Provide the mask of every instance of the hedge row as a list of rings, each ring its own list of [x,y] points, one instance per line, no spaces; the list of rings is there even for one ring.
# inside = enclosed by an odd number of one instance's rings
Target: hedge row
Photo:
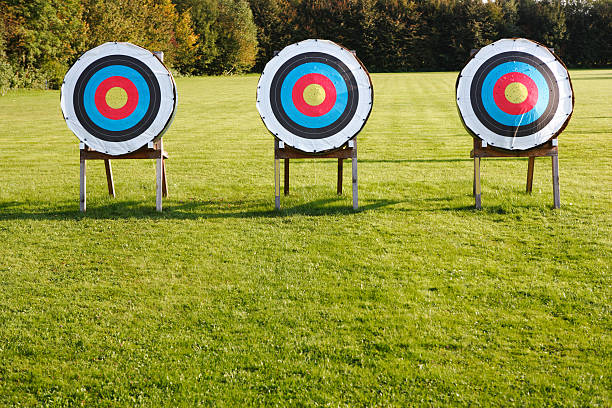
[[[85,51],[107,41],[128,41],[152,50],[164,50],[165,60],[176,72],[184,74],[220,74],[247,71],[253,67],[257,51],[257,32],[247,0],[90,0],[0,0],[0,93],[10,87],[44,87],[57,88],[70,65]]]
[[[355,51],[371,72],[460,70],[472,49],[479,48],[500,38],[523,37],[535,40],[554,48],[570,67],[599,67],[612,66],[612,2],[608,0],[501,0],[484,2],[480,0],[423,0],[419,1],[399,0],[249,0],[258,30],[259,52],[254,70],[260,71],[273,53],[288,44],[308,38],[321,38],[332,39]]]
[[[177,72],[183,74],[226,74],[261,70],[274,52],[291,43],[310,38],[331,39],[355,51],[371,72],[459,70],[472,50],[504,37],[526,37],[553,47],[570,67],[612,67],[612,0],[501,0],[485,2],[478,0],[153,0],[0,0],[0,91],[12,87],[58,87],[69,66],[86,50],[107,41],[129,41],[153,50],[164,50],[167,62]]]

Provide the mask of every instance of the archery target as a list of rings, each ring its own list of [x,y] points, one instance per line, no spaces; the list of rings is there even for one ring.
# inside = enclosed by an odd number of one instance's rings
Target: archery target
[[[503,39],[485,47],[475,54],[460,73],[457,82],[457,105],[464,125],[469,132],[493,146],[511,150],[526,150],[544,143],[561,132],[567,124],[573,111],[574,100],[571,82],[568,71],[560,60],[547,48],[535,42],[524,39]]]
[[[358,59],[348,50],[330,41],[320,40],[307,40],[286,47],[266,64],[258,84],[257,95],[257,108],[264,123],[270,132],[288,145],[303,151],[315,153],[338,148],[359,133],[365,124],[371,111],[373,96],[372,84],[368,72]]]
[[[118,155],[131,152],[162,136],[169,126],[174,116],[177,100],[174,80],[170,72],[154,54],[140,47],[127,43],[113,43],[104,44],[86,52],[77,61],[66,74],[61,92],[61,107],[68,126],[82,142],[95,150],[113,155]],[[118,103],[110,102],[110,96],[117,92],[123,96]]]

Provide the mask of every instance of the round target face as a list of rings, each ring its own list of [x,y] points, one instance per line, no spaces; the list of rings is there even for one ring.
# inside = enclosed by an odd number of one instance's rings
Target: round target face
[[[567,124],[573,111],[574,98],[569,73],[560,60],[547,48],[535,42],[524,39],[503,39],[483,48],[472,58],[461,72],[457,81],[457,103],[462,120],[469,132],[493,146],[505,149],[525,150],[544,143],[561,132]]]
[[[288,145],[306,152],[320,152],[338,148],[359,133],[365,124],[371,111],[373,95],[371,80],[367,71],[358,59],[349,51],[335,43],[323,40],[307,40],[286,47],[267,64],[259,81],[257,93],[257,107],[264,123],[270,132]]]
[[[127,43],[106,43],[87,52],[73,65],[64,78],[61,94],[61,104],[63,113],[68,126],[82,142],[95,150],[113,155],[125,154],[138,149],[162,135],[168,128],[174,116],[177,100],[174,80],[170,72],[154,54],[140,47]]]

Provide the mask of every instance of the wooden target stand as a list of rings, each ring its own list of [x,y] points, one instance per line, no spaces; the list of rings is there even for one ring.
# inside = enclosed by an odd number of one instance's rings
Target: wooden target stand
[[[528,162],[526,192],[531,194],[534,169],[535,157],[551,157],[552,161],[552,170],[553,200],[554,208],[560,208],[559,168],[558,161],[558,139],[554,137],[542,145],[525,151],[511,151],[499,149],[488,145],[485,141],[477,138],[473,138],[473,149],[470,154],[474,161],[473,194],[475,198],[475,209],[481,209],[481,193],[480,170],[480,162],[482,158],[517,158],[528,157]]]
[[[280,160],[284,158],[284,196],[289,195],[290,173],[289,167],[290,159],[321,159],[338,158],[337,192],[338,196],[342,194],[343,171],[343,163],[345,159],[351,159],[352,179],[352,189],[353,209],[358,210],[358,189],[357,166],[357,151],[356,138],[353,137],[339,149],[325,153],[320,154],[316,154],[304,152],[286,145],[279,139],[275,137],[275,148],[274,152],[275,164],[274,168],[275,174],[275,208],[280,210]]]
[[[163,150],[163,143],[161,138],[156,142],[150,142],[145,146],[133,152],[121,155],[114,156],[99,152],[92,149],[83,143],[80,143],[80,211],[86,212],[86,164],[87,160],[104,160],[109,195],[115,198],[115,190],[111,164],[110,160],[141,159],[154,159],[157,161],[156,166],[156,208],[158,212],[162,212],[162,197],[167,197],[168,191],[165,165],[165,161],[168,157],[167,152]]]
[[[114,156],[99,152],[92,149],[83,143],[79,143],[80,151],[80,211],[86,212],[86,160],[104,160],[109,196],[115,197],[115,191],[111,165],[110,160],[140,159],[156,159],[156,211],[162,212],[162,197],[168,197],[168,191],[165,164],[165,161],[168,157],[167,152],[163,150],[163,142],[161,136],[157,142],[149,142],[148,144],[133,152],[121,155]],[[153,53],[163,64],[164,56],[164,51],[154,51]]]

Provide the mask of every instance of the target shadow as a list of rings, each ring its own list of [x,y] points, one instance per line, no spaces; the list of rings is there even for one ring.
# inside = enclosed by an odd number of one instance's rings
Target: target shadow
[[[336,198],[326,198],[291,206],[285,206],[278,210],[270,208],[273,203],[269,201],[256,201],[248,202],[242,206],[238,205],[234,210],[221,209],[208,206],[201,202],[184,203],[177,205],[171,205],[167,206],[168,212],[165,218],[273,218],[286,217],[295,215],[316,216],[349,215],[369,211],[383,207],[393,205],[398,203],[398,201],[388,200],[369,200],[357,210],[353,210],[350,204],[346,204],[346,198],[338,197]]]
[[[150,202],[138,201],[115,201],[98,205],[90,205],[85,213],[79,212],[78,203],[72,202],[65,202],[54,208],[50,208],[42,203],[39,207],[34,203],[28,203],[28,208],[23,208],[24,203],[14,202],[0,203],[0,220],[54,220],[59,221],[89,219],[174,219],[180,220],[199,219],[240,218],[271,218],[286,217],[296,215],[316,216],[349,215],[369,211],[399,203],[393,200],[368,200],[356,211],[346,204],[346,198],[339,197],[316,200],[297,205],[284,207],[279,210],[273,209],[273,203],[268,200],[231,202],[195,200],[181,203],[169,203],[164,206],[163,212],[159,213]],[[38,207],[42,210],[28,210]]]
[[[59,221],[74,220],[78,220],[86,218],[101,219],[138,218],[156,216],[155,207],[138,201],[118,201],[108,204],[88,207],[87,213],[82,213],[79,209],[78,202],[70,201],[64,201],[51,208],[47,202],[35,203],[31,202],[25,203],[18,202],[4,203],[0,203],[0,220],[54,220]]]
[[[463,162],[471,162],[474,160],[470,158],[453,158],[449,159],[359,159],[359,163],[440,163]]]
[[[500,215],[516,213],[518,211],[541,211],[554,213],[556,208],[551,204],[544,205],[532,203],[525,203],[499,204],[483,205],[481,209],[476,209],[474,203],[472,194],[459,194],[457,195],[414,199],[409,201],[412,207],[408,208],[397,208],[396,211],[408,214],[429,213],[453,213],[466,215],[471,214],[494,215]],[[464,204],[467,197],[471,204]],[[528,193],[521,192],[520,194],[528,195]]]
[[[425,213],[448,212],[456,212],[458,213],[475,211],[474,205],[465,205],[463,201],[465,195],[461,194],[457,195],[422,198],[415,198],[405,201],[410,204],[410,207],[397,208],[397,211],[405,213]]]

